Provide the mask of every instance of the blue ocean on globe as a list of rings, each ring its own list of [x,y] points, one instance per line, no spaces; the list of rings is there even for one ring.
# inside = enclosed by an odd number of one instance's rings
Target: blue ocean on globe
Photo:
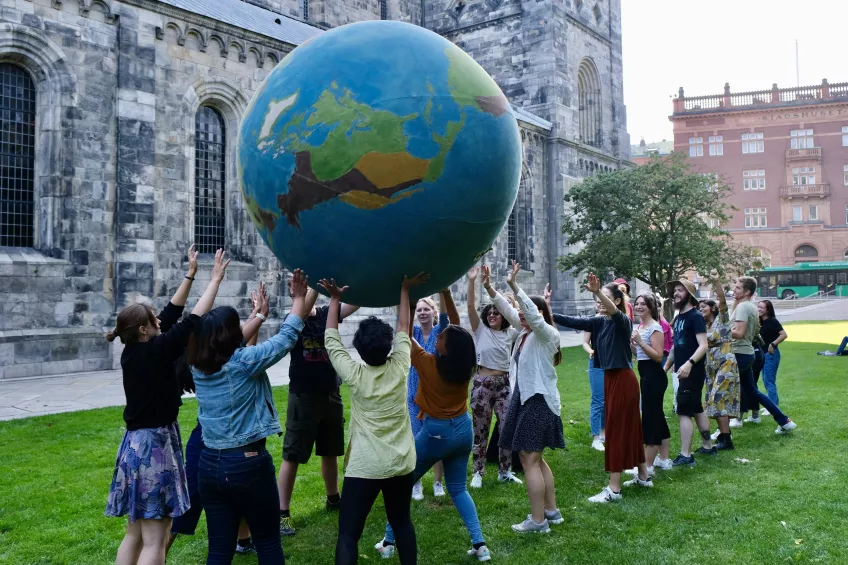
[[[399,22],[375,21],[347,25],[322,33],[296,48],[272,72],[255,95],[241,124],[238,142],[238,173],[247,209],[262,238],[287,269],[303,268],[313,286],[324,277],[350,287],[343,298],[348,303],[377,307],[397,304],[402,277],[424,271],[431,275],[429,282],[413,290],[413,298],[435,293],[461,277],[490,247],[508,218],[518,191],[522,157],[518,125],[506,98],[491,77],[470,56],[442,37],[420,27]]]

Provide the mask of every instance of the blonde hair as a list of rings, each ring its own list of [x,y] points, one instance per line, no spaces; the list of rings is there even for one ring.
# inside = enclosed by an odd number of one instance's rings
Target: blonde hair
[[[436,302],[430,297],[421,297],[417,302],[424,302],[436,313],[438,313],[438,308]],[[417,303],[416,304],[416,309],[417,307]]]

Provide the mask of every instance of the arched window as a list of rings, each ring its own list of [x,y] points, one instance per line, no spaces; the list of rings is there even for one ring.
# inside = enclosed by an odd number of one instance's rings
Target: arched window
[[[812,260],[817,262],[818,253],[816,248],[810,245],[801,245],[796,248],[794,255],[796,260],[800,262]]]
[[[226,144],[224,120],[219,111],[207,106],[201,106],[196,113],[195,146],[195,207],[194,242],[199,253],[213,253],[218,249],[224,247],[225,239],[225,184],[226,180],[225,157]]]
[[[602,107],[600,81],[597,70],[591,60],[585,58],[578,69],[579,134],[580,141],[585,144],[596,147],[602,147]]]
[[[34,170],[35,148],[36,92],[32,79],[23,68],[8,63],[0,63],[0,246],[34,247]]]
[[[507,228],[508,259],[517,261],[526,269],[530,269],[532,258],[530,253],[532,232],[532,174],[525,164],[522,171],[517,199],[508,219]]]

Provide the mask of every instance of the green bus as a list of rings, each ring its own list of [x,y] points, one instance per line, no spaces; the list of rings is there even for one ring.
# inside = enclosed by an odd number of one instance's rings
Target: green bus
[[[763,297],[773,297],[783,299],[802,298],[814,295],[820,292],[838,297],[848,297],[848,261],[841,262],[816,262],[798,263],[792,266],[763,268],[750,274],[756,278],[758,283],[758,294]]]

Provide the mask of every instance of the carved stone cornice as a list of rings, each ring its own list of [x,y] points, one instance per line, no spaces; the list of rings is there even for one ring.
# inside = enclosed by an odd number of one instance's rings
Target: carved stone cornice
[[[577,27],[589,34],[609,47],[612,45],[612,41],[607,37],[601,34],[595,30],[585,24],[577,18],[570,14],[566,12],[566,19]]]
[[[493,26],[508,20],[519,19],[522,15],[521,9],[492,18],[487,20],[451,29],[433,30],[443,36],[449,37],[462,32],[468,32],[482,29]]]

